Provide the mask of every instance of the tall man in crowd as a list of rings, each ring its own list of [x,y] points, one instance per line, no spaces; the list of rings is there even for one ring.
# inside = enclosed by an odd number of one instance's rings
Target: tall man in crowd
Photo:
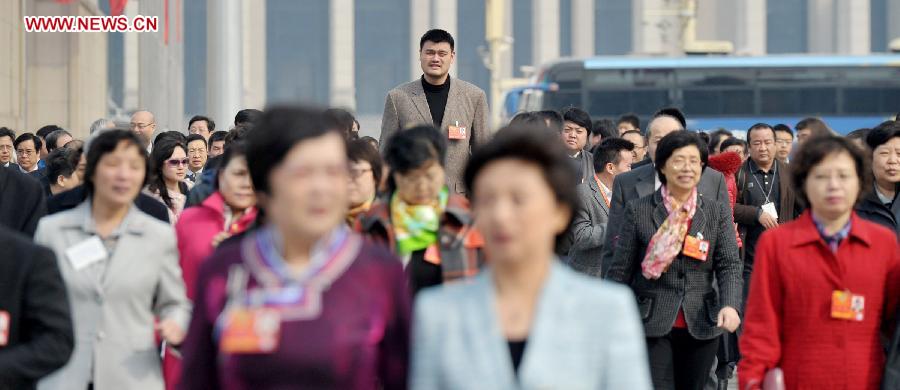
[[[484,91],[470,83],[457,79],[451,80],[449,70],[455,59],[455,46],[453,37],[447,31],[436,29],[425,33],[420,40],[420,64],[424,75],[420,79],[399,86],[389,91],[385,103],[380,140],[383,149],[392,135],[410,127],[423,124],[434,125],[448,140],[446,168],[447,182],[450,190],[456,193],[466,193],[463,181],[463,174],[467,160],[472,149],[486,143],[489,138],[488,117],[489,109]]]

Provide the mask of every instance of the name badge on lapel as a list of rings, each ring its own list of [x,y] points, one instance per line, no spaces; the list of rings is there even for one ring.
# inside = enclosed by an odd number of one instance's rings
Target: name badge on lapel
[[[703,240],[703,235],[698,233],[697,237],[686,235],[684,240],[683,253],[686,256],[705,262],[707,259],[710,245],[708,240]]]
[[[261,307],[253,307],[235,306],[227,311],[223,331],[218,348],[224,352],[234,354],[251,354],[270,353],[276,350],[279,342],[281,321],[280,314],[277,309]]]
[[[83,269],[92,264],[107,258],[108,253],[99,236],[95,235],[90,238],[79,243],[71,247],[64,252],[66,256],[76,271]]]
[[[455,121],[455,125],[448,126],[448,139],[458,140],[467,139],[467,131],[466,127],[460,127],[458,121]]]
[[[849,291],[834,290],[832,294],[831,317],[837,319],[849,320],[859,322],[864,320],[864,314],[865,300],[863,295],[853,294]]]

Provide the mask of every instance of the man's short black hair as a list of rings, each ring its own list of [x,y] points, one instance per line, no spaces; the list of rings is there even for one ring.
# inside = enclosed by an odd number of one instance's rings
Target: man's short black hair
[[[745,156],[749,154],[749,146],[747,142],[741,139],[734,137],[729,137],[723,141],[720,145],[720,151],[723,151],[729,147],[734,146],[741,146],[744,152]]]
[[[686,117],[680,109],[673,107],[667,107],[661,109],[654,114],[652,118],[656,118],[662,116],[667,116],[675,118],[681,125],[683,129],[687,129],[686,121]]]
[[[635,146],[632,142],[619,138],[606,138],[602,140],[600,144],[593,148],[592,152],[594,161],[594,169],[595,173],[599,173],[605,170],[606,165],[609,163],[616,165],[621,161],[621,152],[626,151],[630,152],[634,150]]]
[[[616,122],[616,126],[622,123],[628,123],[632,125],[636,130],[640,130],[640,121],[639,117],[633,114],[629,113],[630,114],[625,114],[620,117]]]
[[[261,120],[263,113],[262,111],[255,109],[244,109],[239,111],[235,116],[234,121],[234,125],[237,126],[249,123],[253,124],[257,124]]]
[[[194,122],[201,121],[205,121],[207,124],[208,131],[211,133],[215,131],[215,122],[211,119],[205,116],[199,115],[197,115],[192,117],[189,121],[189,128]]]
[[[322,109],[299,106],[275,106],[265,110],[258,125],[250,131],[246,132],[247,159],[252,181],[256,191],[269,194],[271,190],[269,180],[269,175],[275,167],[281,164],[291,149],[303,142],[333,133],[340,136],[338,129],[331,127]]]
[[[326,115],[333,124],[336,127],[342,131],[348,140],[355,138],[359,134],[354,134],[352,130],[353,126],[356,122],[354,115],[347,110],[340,108],[331,108],[325,111]]]
[[[208,143],[208,147],[212,147],[213,143],[216,142],[221,141],[225,141],[225,139],[228,133],[227,131],[223,131],[219,130],[221,131],[216,131],[211,133]]]
[[[803,119],[796,124],[795,129],[797,132],[808,129],[810,130],[810,138],[822,136],[830,136],[834,134],[830,127],[825,123],[822,119],[814,117],[808,117]]]
[[[775,124],[777,125],[773,126],[773,131],[774,129],[776,133],[779,132],[783,132],[788,133],[791,137],[793,140],[794,136],[794,132],[793,131],[788,125],[784,124]]]
[[[880,125],[868,133],[864,140],[865,142],[872,151],[878,147],[886,143],[892,139],[900,136],[900,122],[890,121],[890,123],[884,126]]]
[[[379,152],[369,141],[362,139],[358,139],[349,142],[347,148],[347,156],[349,161],[354,162],[360,162],[364,161],[369,163],[371,167],[373,176],[376,184],[381,182],[382,174],[382,159]]]
[[[42,141],[40,137],[34,134],[27,132],[20,135],[15,139],[14,143],[14,147],[17,151],[18,145],[23,142],[31,140],[34,144],[35,150],[39,153],[42,147]]]
[[[870,188],[872,177],[868,159],[864,152],[850,140],[839,136],[827,135],[825,136],[817,136],[816,139],[805,142],[791,160],[790,167],[793,187],[799,200],[806,206],[810,207],[805,187],[805,183],[812,169],[830,155],[847,152],[854,162],[855,169],[860,185],[860,193],[856,200],[857,204],[863,198],[862,194]]]
[[[774,129],[769,125],[765,123],[757,123],[748,128],[747,133],[747,143],[752,142],[752,138],[751,135],[754,130],[766,129],[770,131],[771,131],[774,140],[776,136]]]
[[[677,150],[691,145],[696,146],[700,154],[702,164],[701,173],[708,164],[708,149],[706,144],[696,133],[687,131],[675,131],[662,138],[657,146],[655,158],[655,167],[661,183],[666,185],[666,179],[663,170],[668,160],[674,153]]]
[[[62,130],[61,126],[56,125],[52,124],[51,125],[47,125],[40,128],[34,133],[40,138],[45,139],[51,133],[58,130]]]
[[[617,138],[619,137],[615,122],[608,118],[603,118],[593,122],[592,127],[591,134],[595,136],[600,135],[602,140],[609,138]]]
[[[453,36],[448,32],[442,29],[433,29],[428,31],[421,37],[420,42],[420,52],[424,46],[425,42],[429,41],[435,43],[447,42],[452,50],[450,51],[455,51],[455,42]]]
[[[81,152],[77,150],[68,148],[59,148],[48,154],[46,161],[47,178],[50,184],[56,184],[58,176],[70,177],[75,171],[78,165],[81,156]]]
[[[57,145],[56,145],[58,141],[62,136],[67,135],[74,138],[69,132],[63,129],[58,130],[54,131],[49,134],[45,137],[46,147],[48,153],[53,151],[57,149]]]
[[[187,139],[185,145],[188,145],[192,142],[197,141],[202,141],[204,144],[204,148],[208,147],[207,141],[202,135],[198,134],[191,134],[187,136]]]
[[[862,141],[865,143],[867,139],[868,134],[873,130],[869,128],[859,128],[848,133],[845,138],[852,140],[856,140],[857,139]]]
[[[728,138],[733,136],[732,132],[722,128],[716,130],[709,134],[710,142],[708,142],[708,148],[710,154],[715,154],[721,143],[723,141]]]
[[[546,121],[546,126],[557,133],[557,134],[563,130],[563,117],[558,111],[552,110],[544,110],[535,112],[537,115]]]
[[[581,127],[585,128],[589,135],[592,131],[593,123],[590,116],[587,112],[576,107],[569,107],[564,110],[562,114],[564,122],[566,121],[571,122]]]
[[[12,143],[16,140],[15,132],[10,129],[6,127],[0,127],[0,138],[5,137],[9,137]]]

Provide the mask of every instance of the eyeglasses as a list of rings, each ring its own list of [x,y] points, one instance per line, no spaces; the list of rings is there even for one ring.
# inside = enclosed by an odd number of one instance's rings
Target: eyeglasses
[[[167,164],[172,167],[185,166],[189,163],[189,159],[185,158],[183,159],[172,159],[166,160]]]
[[[130,123],[130,127],[131,129],[138,128],[142,130],[154,124],[152,123]]]
[[[37,152],[36,151],[32,149],[33,150],[17,150],[17,154],[21,156],[26,156],[33,155]]]
[[[11,145],[0,145],[0,150],[5,150],[9,151],[13,150],[13,146]]]
[[[372,169],[368,168],[366,169],[350,169],[349,171],[349,175],[351,179],[357,179],[367,173],[372,171]]]
[[[672,167],[676,170],[681,170],[687,167],[695,168],[702,167],[702,161],[698,160],[674,160],[670,162]]]

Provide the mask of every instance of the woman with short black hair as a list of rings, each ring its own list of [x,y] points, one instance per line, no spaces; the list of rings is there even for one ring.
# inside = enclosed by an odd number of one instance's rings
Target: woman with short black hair
[[[768,371],[778,367],[783,371],[785,388],[792,389],[847,388],[876,390],[881,382],[885,358],[880,339],[880,329],[894,329],[893,317],[900,297],[900,252],[894,232],[882,226],[859,217],[853,210],[863,190],[870,187],[870,172],[865,154],[852,141],[834,136],[822,136],[806,141],[791,161],[792,181],[798,197],[809,207],[800,217],[763,233],[758,243],[748,299],[743,333],[739,341],[742,358],[737,369],[741,389],[760,389]]]
[[[354,226],[358,217],[369,210],[376,199],[377,191],[382,178],[382,159],[378,150],[367,141],[359,139],[348,142],[348,157],[350,166],[349,208],[347,218],[348,226]]]
[[[70,298],[76,340],[74,353],[66,365],[40,382],[38,389],[163,389],[163,378],[154,328],[170,347],[181,344],[192,311],[186,297],[177,255],[175,237],[170,226],[140,211],[134,204],[147,176],[147,152],[138,136],[128,130],[109,130],[96,136],[88,151],[84,186],[88,198],[73,209],[47,216],[40,221],[34,240],[54,250]]]
[[[472,276],[477,273],[482,260],[480,256],[481,238],[477,231],[472,228],[473,219],[469,213],[469,203],[465,197],[452,193],[446,185],[445,166],[447,143],[446,139],[436,128],[429,126],[420,126],[397,133],[388,140],[385,151],[385,161],[390,168],[388,180],[388,193],[376,202],[366,214],[359,218],[357,229],[377,241],[386,244],[391,251],[401,258],[409,276],[413,294],[428,286],[438,285],[446,281]]]
[[[409,342],[410,298],[399,259],[349,230],[344,222],[347,209],[349,174],[346,146],[342,133],[328,121],[321,110],[296,107],[267,108],[257,127],[246,135],[246,154],[252,183],[266,216],[264,224],[238,238],[225,241],[200,265],[194,302],[196,310],[185,343],[181,387],[187,389],[270,389],[301,388],[334,389],[406,389]],[[228,173],[227,165],[219,177]]]
[[[606,278],[629,285],[636,296],[646,335],[654,387],[658,389],[703,389],[717,350],[719,337],[725,331],[733,333],[740,324],[739,310],[742,302],[742,263],[739,256],[731,209],[725,203],[709,201],[698,195],[697,186],[708,161],[708,146],[694,133],[679,131],[665,136],[656,148],[655,167],[662,186],[653,194],[628,202],[615,255]]]
[[[471,193],[477,226],[485,237],[484,250],[491,261],[488,267],[469,283],[448,284],[421,292],[416,301],[411,389],[496,389],[533,388],[650,389],[645,349],[632,294],[622,286],[597,280],[577,273],[561,263],[554,255],[554,243],[570,224],[577,195],[572,185],[575,175],[557,134],[532,131],[527,127],[501,130],[492,141],[475,151],[466,169],[465,182]]]
[[[893,230],[900,238],[900,123],[891,121],[887,124],[881,125],[870,132],[865,140],[872,157],[872,170],[874,185],[871,191],[866,191],[856,210],[860,217],[880,224]]]

